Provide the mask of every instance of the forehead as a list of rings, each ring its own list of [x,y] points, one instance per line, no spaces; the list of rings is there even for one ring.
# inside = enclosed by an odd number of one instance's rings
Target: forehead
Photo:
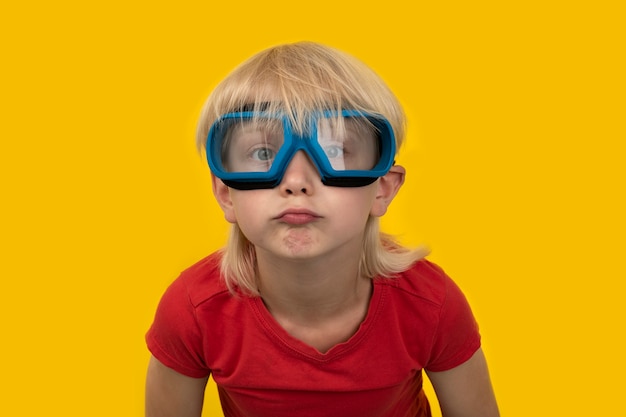
[[[249,118],[245,119],[235,119],[228,122],[223,134],[229,137],[238,137],[255,136],[262,133],[265,136],[270,135],[274,136],[283,134],[283,125],[282,120],[274,118]]]

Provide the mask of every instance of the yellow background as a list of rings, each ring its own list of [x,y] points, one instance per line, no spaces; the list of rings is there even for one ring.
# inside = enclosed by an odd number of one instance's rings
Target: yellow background
[[[65,1],[3,4],[0,14],[1,69],[0,178],[1,183],[0,346],[1,367],[0,416],[140,416],[143,412],[143,383],[148,354],[143,340],[161,293],[182,269],[223,244],[227,228],[210,192],[209,171],[193,149],[195,122],[204,99],[219,80],[244,58],[271,45],[304,39],[318,41],[346,50],[368,63],[391,85],[407,109],[410,141],[399,160],[409,171],[406,185],[384,221],[384,227],[410,245],[426,243],[433,249],[431,259],[441,264],[464,289],[481,324],[484,345],[503,416],[625,416],[624,268],[624,109],[624,15],[615,2],[391,1],[164,2],[132,1],[87,2]],[[211,388],[205,415],[221,415]]]

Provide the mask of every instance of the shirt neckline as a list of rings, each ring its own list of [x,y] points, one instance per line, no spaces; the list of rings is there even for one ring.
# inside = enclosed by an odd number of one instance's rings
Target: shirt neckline
[[[385,297],[387,286],[377,284],[377,280],[374,280],[372,287],[372,292],[366,316],[359,326],[357,330],[349,339],[334,346],[324,353],[289,334],[274,318],[268,310],[261,297],[254,297],[250,299],[250,304],[255,315],[264,332],[278,345],[289,353],[316,362],[329,362],[347,353],[358,346],[367,336],[376,321],[383,304]]]

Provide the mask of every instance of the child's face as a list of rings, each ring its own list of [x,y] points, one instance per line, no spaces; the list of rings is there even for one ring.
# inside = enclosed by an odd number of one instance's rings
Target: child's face
[[[361,252],[363,235],[368,216],[382,216],[403,181],[405,171],[400,167],[394,167],[391,172],[370,185],[359,187],[336,187],[324,185],[316,168],[303,151],[298,151],[289,164],[279,185],[271,189],[239,190],[227,187],[217,178],[213,177],[214,192],[228,222],[237,223],[244,234],[256,248],[258,256],[264,253],[292,259],[315,258],[330,254],[356,255]]]

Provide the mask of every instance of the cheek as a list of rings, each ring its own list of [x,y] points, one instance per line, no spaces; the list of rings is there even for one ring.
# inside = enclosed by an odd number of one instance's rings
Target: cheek
[[[339,189],[345,191],[335,199],[338,209],[348,213],[349,217],[359,222],[368,218],[375,206],[377,201],[375,184],[374,184],[363,187]]]
[[[256,190],[245,190],[247,191],[232,190],[231,195],[233,206],[233,220],[241,226],[245,227],[249,224],[254,224],[256,220],[262,213],[263,208],[267,206]]]

